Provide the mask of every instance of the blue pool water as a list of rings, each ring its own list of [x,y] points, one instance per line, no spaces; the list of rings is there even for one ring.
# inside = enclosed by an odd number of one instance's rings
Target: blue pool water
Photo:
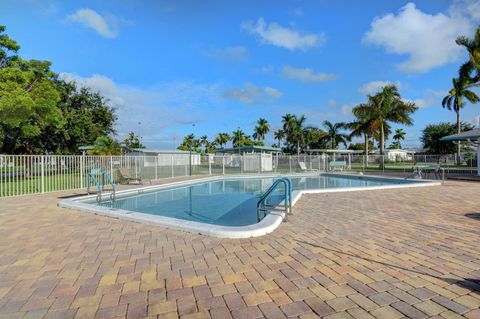
[[[115,201],[102,202],[100,205],[112,208],[121,209],[143,213],[224,226],[243,226],[257,223],[257,215],[256,206],[258,199],[274,182],[275,178],[257,178],[229,179],[198,183],[189,185],[166,189],[161,189],[146,193],[123,198],[119,198]],[[406,183],[410,181],[348,176],[316,175],[318,176],[291,177],[293,184],[293,190],[364,187],[371,186],[380,186]],[[280,191],[276,196],[268,202],[272,204],[281,201]]]

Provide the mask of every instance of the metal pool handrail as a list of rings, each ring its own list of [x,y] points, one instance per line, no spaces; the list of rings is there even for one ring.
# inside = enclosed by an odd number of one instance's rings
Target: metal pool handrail
[[[418,177],[423,178],[423,170],[430,169],[440,170],[442,173],[442,184],[445,180],[445,169],[439,165],[430,165],[428,166],[414,166],[413,169],[414,169],[413,173],[410,174],[405,177],[405,179],[408,179],[415,176],[420,176]]]
[[[115,184],[108,173],[99,169],[93,169],[86,175],[88,176],[87,181],[87,193],[90,194],[90,179],[92,179],[96,186],[98,190],[97,199],[96,197],[97,202],[101,202],[103,189],[104,189],[105,181],[106,179],[112,188],[112,192],[110,194],[110,200],[114,201],[115,199],[116,190],[115,188]],[[101,184],[99,182],[97,178],[97,174],[98,175],[100,176]]]
[[[273,208],[273,206],[269,206],[267,203],[268,198],[271,194],[280,184],[284,184],[284,194],[285,198],[284,205],[284,212],[285,214],[284,219],[287,220],[287,214],[291,214],[292,208],[292,201],[291,197],[292,189],[292,181],[288,178],[280,178],[275,181],[266,192],[262,195],[257,203],[257,219],[259,223],[261,219],[261,212],[264,212],[263,218],[265,217],[268,210]]]

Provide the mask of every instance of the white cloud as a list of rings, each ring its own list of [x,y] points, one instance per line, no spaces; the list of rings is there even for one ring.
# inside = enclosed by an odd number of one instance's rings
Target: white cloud
[[[270,65],[265,65],[259,68],[255,69],[254,68],[254,72],[266,74],[271,74],[274,70],[274,69],[273,65],[269,64]]]
[[[245,104],[255,104],[268,102],[274,99],[280,98],[284,94],[277,89],[269,87],[260,88],[251,83],[247,83],[241,88],[232,88],[225,90],[224,95],[227,98],[233,100],[238,101]]]
[[[297,68],[287,65],[282,68],[282,77],[289,79],[294,79],[299,80],[305,82],[324,82],[334,80],[338,78],[337,74],[325,73],[315,73],[312,69],[308,68]]]
[[[95,11],[91,9],[87,8],[79,9],[74,13],[66,17],[65,22],[74,22],[79,23],[85,26],[94,30],[99,34],[104,37],[109,38],[115,38],[118,34],[118,30],[117,26],[119,19],[115,16],[110,14],[102,16]]]
[[[373,81],[366,83],[361,86],[358,91],[362,94],[365,95],[373,95],[377,93],[382,90],[382,88],[388,85],[396,85],[398,89],[399,88],[401,87],[401,83],[397,81],[398,82],[384,81]]]
[[[211,58],[222,61],[240,62],[245,61],[248,57],[248,51],[246,47],[240,46],[231,46],[233,47],[218,48],[214,48],[203,51],[203,54]]]
[[[246,21],[241,24],[241,28],[249,33],[258,37],[261,42],[293,50],[298,49],[305,50],[323,43],[325,40],[325,35],[322,33],[317,34],[311,33],[305,33],[282,26],[274,22],[267,24],[261,16],[256,23],[253,21]]]
[[[68,81],[73,81],[99,92],[110,101],[109,105],[117,107],[118,123],[117,129],[120,136],[124,136],[127,132],[138,129],[138,123],[141,122],[141,135],[146,138],[152,140],[167,129],[181,125],[187,125],[205,120],[203,116],[208,116],[205,111],[218,105],[220,100],[220,88],[214,84],[200,84],[188,82],[160,83],[147,88],[140,88],[116,83],[110,78],[103,75],[94,75],[90,77],[83,77],[69,73],[62,73],[61,77]]]
[[[406,101],[410,102],[414,102],[419,108],[423,108],[435,105],[440,107],[443,97],[449,92],[434,90],[428,89],[424,91],[424,96],[420,98],[412,99],[403,99]]]
[[[337,110],[343,115],[347,115],[347,116],[352,114],[352,110],[354,106],[355,105],[349,104],[338,104],[338,102],[334,99],[328,99],[327,102],[328,105]]]
[[[455,43],[457,36],[470,34],[475,24],[472,20],[474,16],[459,9],[458,3],[465,3],[465,1],[457,1],[446,13],[428,14],[416,8],[414,3],[407,3],[397,14],[391,13],[375,18],[371,24],[371,29],[364,35],[363,42],[383,47],[387,53],[408,55],[408,59],[397,66],[403,72],[412,73],[424,72],[457,60],[462,56],[462,48]],[[467,1],[473,9],[479,6],[478,1]]]

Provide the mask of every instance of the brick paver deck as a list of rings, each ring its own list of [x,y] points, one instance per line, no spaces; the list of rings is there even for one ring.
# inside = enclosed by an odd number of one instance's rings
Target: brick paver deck
[[[449,182],[445,186],[377,191],[304,195],[294,208],[295,215],[274,232],[264,237],[242,240],[219,239],[57,208],[58,194],[0,199],[0,318],[286,318],[315,318],[321,316],[328,318],[427,318],[480,318],[480,184]]]

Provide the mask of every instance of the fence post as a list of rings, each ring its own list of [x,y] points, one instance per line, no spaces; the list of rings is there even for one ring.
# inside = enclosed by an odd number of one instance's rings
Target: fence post
[[[110,176],[113,182],[114,179],[113,172],[113,158],[114,157],[110,156]]]
[[[158,156],[159,155],[155,156],[155,180],[158,180]]]
[[[45,187],[44,170],[44,157],[45,156],[41,155],[41,192],[44,193],[45,191]]]
[[[83,154],[80,159],[80,188],[83,189],[84,187],[84,165],[85,157]]]
[[[175,155],[171,154],[170,157],[171,161],[170,159],[171,167],[171,176],[173,179],[174,175],[174,167],[173,156]]]
[[[262,155],[260,152],[259,157],[259,173],[263,172],[262,171]]]
[[[209,175],[212,175],[212,169],[211,165],[210,154],[208,154],[207,157],[209,168]]]
[[[382,155],[382,173],[386,172],[385,171],[385,155]]]
[[[292,157],[290,154],[289,159],[289,172],[292,173],[292,166],[291,157]]]
[[[222,175],[225,175],[225,155],[223,155],[222,158]]]

